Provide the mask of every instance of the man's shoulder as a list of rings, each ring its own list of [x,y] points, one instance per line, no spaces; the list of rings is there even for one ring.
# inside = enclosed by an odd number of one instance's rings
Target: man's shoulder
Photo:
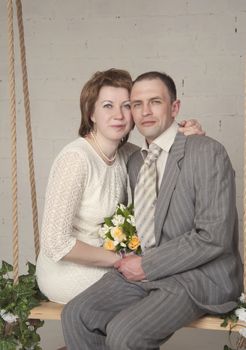
[[[139,150],[140,149],[139,146],[136,145],[132,143],[128,142],[127,142],[119,148],[119,153],[123,153],[123,152],[128,155],[128,158],[132,154]]]
[[[224,152],[225,152],[225,147],[218,141],[208,136],[192,135],[188,136],[187,137],[186,142],[186,146],[185,146],[187,151],[189,150],[193,152],[209,151]]]
[[[136,162],[137,161],[141,161],[142,159],[142,157],[141,152],[139,147],[138,149],[133,152],[129,158],[128,163],[128,164],[132,164]]]
[[[138,169],[140,168],[143,162],[143,158],[141,154],[140,149],[139,149],[132,153],[127,163],[127,169],[129,176],[133,173]]]
[[[233,168],[231,162],[230,158],[224,146],[219,142],[211,137],[205,136],[192,135],[187,137],[184,151],[184,155],[185,161],[187,161],[191,164],[199,164],[199,166],[208,165],[209,163],[212,167],[214,164],[221,164],[226,164],[231,168]]]
[[[119,148],[118,152],[120,159],[124,161],[124,162],[126,165],[128,161],[132,154],[138,150],[139,148],[139,147],[131,143],[128,142],[124,144],[124,145]]]

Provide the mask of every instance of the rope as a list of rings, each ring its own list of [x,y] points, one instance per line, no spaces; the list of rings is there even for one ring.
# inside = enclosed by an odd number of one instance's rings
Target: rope
[[[39,240],[38,215],[36,193],[35,174],[34,170],[33,151],[32,135],[30,111],[30,104],[28,82],[28,78],[26,61],[26,57],[24,35],[24,31],[22,11],[22,7],[21,0],[16,0],[17,14],[19,33],[20,50],[22,71],[23,88],[24,102],[26,123],[27,143],[28,151],[29,173],[29,177],[31,190],[32,212],[34,238],[35,254],[37,259],[40,247]]]
[[[243,204],[244,208],[243,227],[244,249],[244,291],[246,294],[246,63],[245,65],[245,83],[244,106],[244,118],[245,116],[244,123],[245,134],[244,137],[244,200]]]
[[[16,139],[16,107],[15,84],[14,54],[14,41],[13,18],[13,9],[12,0],[7,0],[8,26],[8,51],[9,65],[8,69],[9,85],[9,93],[10,101],[9,99],[10,115],[11,137],[11,151],[12,173],[12,214],[13,236],[13,269],[14,283],[18,283],[19,267],[19,256],[18,233],[18,218],[17,195],[17,162]]]

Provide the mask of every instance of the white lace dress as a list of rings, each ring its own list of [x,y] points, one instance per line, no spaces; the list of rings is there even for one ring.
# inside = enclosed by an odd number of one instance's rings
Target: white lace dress
[[[49,178],[46,195],[41,237],[41,250],[37,262],[36,270],[38,283],[41,291],[51,300],[61,303],[66,303],[74,297],[99,279],[108,270],[104,268],[89,267],[61,260],[73,247],[78,239],[94,246],[100,246],[102,242],[98,234],[98,230],[105,217],[112,215],[115,210],[117,204],[126,202],[127,184],[126,162],[129,156],[138,148],[134,145],[127,143],[119,150],[115,163],[110,166],[105,163],[86,140],[80,137],[65,147],[54,161]]]

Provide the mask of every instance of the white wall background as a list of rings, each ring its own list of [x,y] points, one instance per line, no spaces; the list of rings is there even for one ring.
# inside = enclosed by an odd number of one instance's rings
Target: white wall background
[[[45,189],[50,166],[55,156],[64,145],[76,137],[80,120],[79,103],[79,96],[82,85],[95,71],[115,67],[129,70],[134,77],[140,73],[150,70],[161,70],[171,75],[175,79],[182,104],[180,118],[195,117],[201,122],[208,134],[220,141],[226,146],[236,172],[238,208],[240,219],[240,231],[242,231],[243,149],[244,79],[246,52],[246,0],[240,0],[112,0],[23,0],[23,9],[30,91],[39,213],[40,224],[42,215]],[[10,141],[7,74],[7,18],[6,1],[0,0],[0,259],[12,261],[11,244],[11,191],[10,168]],[[18,153],[19,214],[21,262],[22,271],[27,260],[35,261],[32,236],[30,197],[29,193],[23,106],[23,98],[21,94],[20,70],[18,46],[16,46]],[[185,329],[178,332],[163,348],[168,350],[187,349],[222,349],[228,337],[225,332],[196,331]],[[59,322],[49,321],[42,330],[42,345],[45,350],[53,350],[63,343]],[[132,140],[139,143],[141,138],[134,132]],[[17,27],[15,23],[16,35],[17,39]]]

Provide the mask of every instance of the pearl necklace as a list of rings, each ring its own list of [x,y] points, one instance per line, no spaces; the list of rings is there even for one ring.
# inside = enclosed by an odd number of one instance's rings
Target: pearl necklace
[[[113,157],[111,158],[108,157],[104,152],[96,139],[96,138],[93,132],[90,132],[90,136],[91,135],[93,140],[99,151],[105,160],[107,160],[109,163],[113,163],[115,161],[117,154],[117,149]]]

